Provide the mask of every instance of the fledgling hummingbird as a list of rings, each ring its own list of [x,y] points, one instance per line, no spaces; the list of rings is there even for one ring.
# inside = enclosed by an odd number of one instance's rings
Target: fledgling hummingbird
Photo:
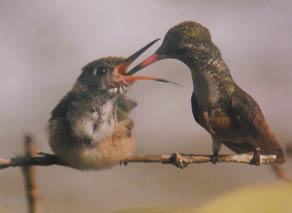
[[[198,23],[190,21],[186,21],[171,28],[167,33],[162,44],[152,56],[145,60],[128,72],[131,75],[143,68],[157,61],[168,58],[177,59],[187,65],[191,72],[193,83],[193,92],[191,100],[193,116],[196,121],[211,134],[213,142],[213,153],[212,162],[215,164],[218,160],[218,154],[222,143],[237,153],[242,153],[253,152],[254,154],[251,164],[260,165],[260,154],[273,154],[277,155],[276,163],[285,163],[283,151],[269,127],[259,106],[254,99],[239,87],[233,80],[228,67],[222,58],[220,51],[212,41],[211,36],[208,29]]]
[[[130,110],[137,104],[124,96],[129,86],[134,82],[138,80],[154,80],[168,82],[165,80],[144,76],[126,76],[128,66],[141,54],[148,48],[158,40],[155,40],[128,58],[116,57],[106,57],[92,62],[83,67],[82,72],[72,88],[51,112],[48,129],[50,146],[57,156],[71,167],[83,170],[96,170],[109,168],[132,155],[135,146],[131,131],[133,127],[133,121],[127,116]]]

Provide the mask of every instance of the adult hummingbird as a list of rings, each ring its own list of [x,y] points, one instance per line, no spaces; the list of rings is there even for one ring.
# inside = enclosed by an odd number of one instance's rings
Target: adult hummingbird
[[[133,151],[135,146],[131,131],[133,127],[133,122],[128,116],[129,111],[136,106],[135,102],[130,100],[125,97],[127,90],[132,83],[138,80],[154,80],[166,82],[168,81],[152,77],[142,76],[125,76],[128,66],[141,54],[148,48],[158,40],[154,40],[143,48],[126,59],[121,57],[107,57],[96,60],[83,67],[82,72],[75,83],[73,87],[57,105],[51,113],[48,129],[49,137],[49,143],[52,149],[59,158],[70,166],[77,169],[86,170],[92,169],[97,170],[111,167],[130,156]]]
[[[191,72],[193,83],[193,91],[191,101],[194,119],[206,130],[211,134],[213,145],[213,156],[211,161],[215,164],[218,160],[218,152],[223,144],[235,152],[240,153],[253,152],[254,156],[251,161],[251,164],[260,165],[260,154],[273,154],[277,155],[276,163],[285,163],[283,151],[269,127],[259,106],[254,99],[236,84],[231,75],[228,67],[222,58],[220,51],[212,41],[209,30],[205,27],[198,23],[190,21],[186,21],[171,28],[167,33],[162,44],[152,56],[145,60],[128,72],[131,75],[143,68],[157,61],[168,58],[177,59],[187,65]]]

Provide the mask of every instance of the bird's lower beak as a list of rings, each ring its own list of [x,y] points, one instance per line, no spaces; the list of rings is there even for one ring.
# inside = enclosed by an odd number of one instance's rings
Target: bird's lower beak
[[[167,58],[166,55],[162,54],[159,54],[157,50],[155,53],[143,61],[139,64],[129,71],[128,70],[127,75],[131,75],[135,74],[135,73],[151,64],[163,59]]]
[[[138,80],[152,80],[169,83],[174,83],[163,79],[162,79],[149,76],[133,76],[128,72],[128,68],[133,62],[136,58],[137,58],[151,46],[160,39],[156,39],[148,44],[138,51],[126,59],[125,60],[124,62],[116,66],[114,72],[117,78],[121,79],[128,83],[132,83]]]

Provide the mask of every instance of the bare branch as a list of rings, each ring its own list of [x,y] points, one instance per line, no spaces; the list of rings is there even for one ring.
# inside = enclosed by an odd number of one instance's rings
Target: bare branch
[[[27,199],[28,201],[29,212],[32,213],[38,213],[43,212],[40,193],[39,189],[37,185],[36,174],[36,170],[34,166],[30,166],[26,165],[22,167],[22,169],[23,173],[25,182]],[[34,157],[37,150],[36,144],[32,136],[26,133],[24,141],[25,155],[28,159]]]
[[[121,163],[156,163],[171,164],[179,168],[183,168],[190,164],[203,163],[207,163],[211,161],[211,155],[199,155],[189,154],[173,153],[175,154],[163,155],[134,155],[130,157]],[[39,156],[31,157],[21,157],[6,159],[0,159],[0,169],[11,167],[23,166],[25,165],[46,166],[55,165],[70,166],[60,160],[56,155],[44,153],[39,153]],[[219,155],[218,163],[219,162],[240,163],[244,163],[249,164],[254,155],[250,154],[226,155]],[[276,158],[276,155],[260,155],[260,164],[268,164],[274,162]]]
[[[1,169],[9,167],[28,166],[33,166],[31,165],[38,166],[42,166],[59,165],[66,166],[66,164],[61,161],[57,156],[53,154],[39,153],[38,154],[40,155],[33,157],[18,157],[6,159],[1,159],[0,157],[0,169]]]
[[[203,163],[207,163],[211,162],[212,155],[202,155],[188,154],[184,154],[176,152],[176,153],[169,155],[134,155],[129,158],[129,159],[125,161],[126,163],[131,162],[137,162],[150,163],[157,162],[165,164],[171,164],[179,168],[183,168],[190,164]],[[250,163],[251,159],[253,158],[253,154],[249,154],[227,155],[219,155],[218,162],[241,163],[251,164]],[[274,162],[276,159],[276,155],[261,155],[260,158],[260,164],[268,164]]]

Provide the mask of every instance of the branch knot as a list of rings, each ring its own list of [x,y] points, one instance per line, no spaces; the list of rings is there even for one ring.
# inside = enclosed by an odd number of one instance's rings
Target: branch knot
[[[170,163],[177,167],[178,168],[182,169],[188,166],[189,163],[187,159],[186,160],[180,152],[176,152],[172,154],[168,161],[169,162],[164,162],[164,164],[166,163]]]

